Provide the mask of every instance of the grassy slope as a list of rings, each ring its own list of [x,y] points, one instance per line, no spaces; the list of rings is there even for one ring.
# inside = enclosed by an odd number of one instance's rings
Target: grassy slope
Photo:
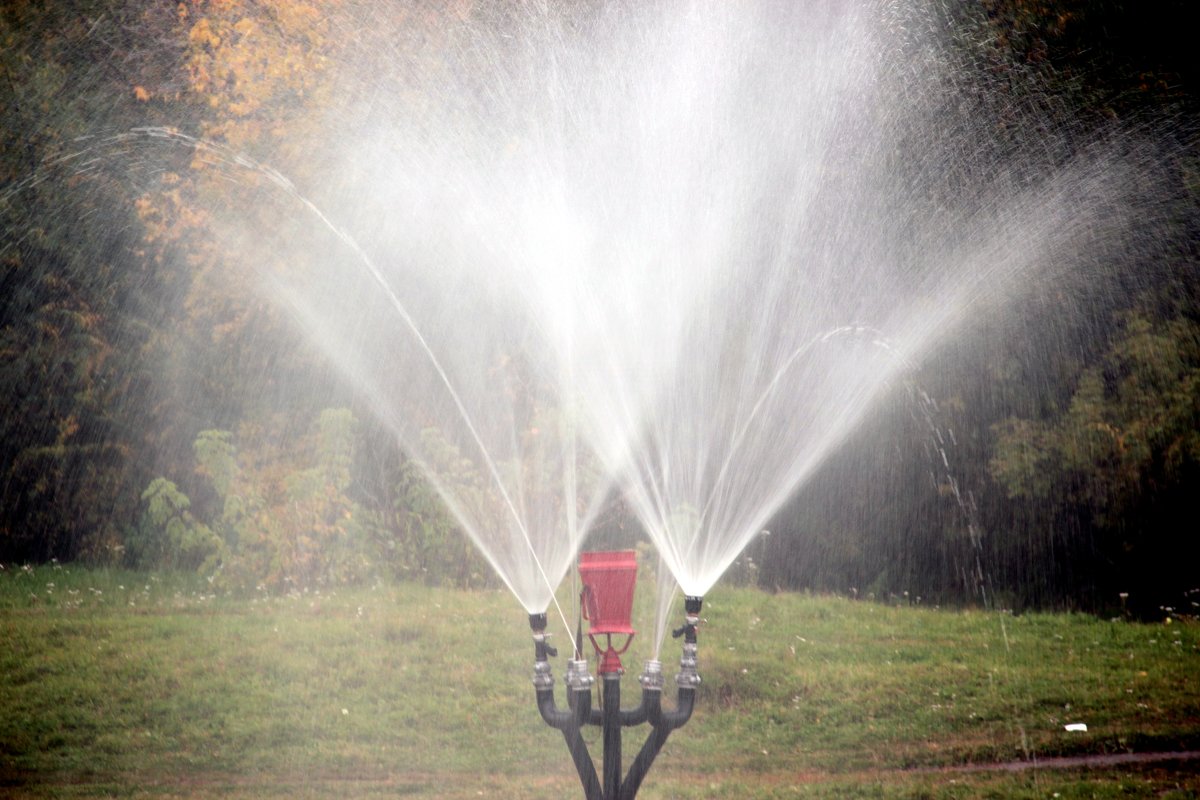
[[[581,795],[563,742],[537,718],[529,682],[532,653],[523,614],[507,594],[445,591],[405,585],[285,598],[229,599],[206,595],[204,585],[129,573],[9,568],[0,578],[0,796],[323,797],[568,797]],[[701,701],[692,722],[669,741],[642,790],[641,797],[1020,797],[1197,796],[1197,764],[998,774],[909,769],[1079,753],[1200,747],[1200,625],[1178,622],[1144,625],[1067,615],[1011,615],[889,607],[843,599],[717,588],[706,601],[701,640]],[[626,733],[626,759],[640,746],[642,730]],[[662,658],[673,675],[678,648],[668,641]],[[625,661],[637,673],[646,636]],[[629,705],[638,692],[632,674],[624,681]],[[1085,722],[1088,733],[1067,733],[1067,722]]]

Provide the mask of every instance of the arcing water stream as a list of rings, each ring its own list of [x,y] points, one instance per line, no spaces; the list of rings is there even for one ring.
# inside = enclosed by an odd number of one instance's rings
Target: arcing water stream
[[[331,146],[341,160],[320,203],[371,257],[325,252],[319,263],[275,277],[270,292],[285,299],[314,343],[333,357],[425,470],[457,517],[528,611],[544,609],[586,532],[587,522],[609,485],[617,485],[686,595],[704,595],[771,515],[849,434],[896,372],[973,315],[994,312],[1050,264],[1059,270],[1093,257],[1126,231],[1121,188],[1132,165],[1112,159],[1101,146],[1068,150],[1044,118],[983,86],[963,42],[938,9],[818,1],[729,7],[684,2],[571,8],[530,5],[499,10],[489,24],[451,27],[435,60],[394,47],[370,47],[346,69],[344,117]],[[895,352],[826,333],[845,324],[878,329]],[[395,33],[387,19],[376,19],[379,44]],[[1000,122],[1041,136],[1000,135]]]
[[[1143,167],[1102,141],[1084,146],[1042,100],[1012,92],[985,68],[971,22],[935,5],[814,0],[726,5],[672,0],[660,3],[514,4],[445,24],[436,37],[415,39],[402,20],[370,4],[346,4],[332,23],[355,31],[362,44],[337,65],[330,109],[317,137],[321,176],[304,195],[258,160],[153,128],[123,138],[165,138],[209,155],[226,170],[257,173],[281,202],[277,230],[250,229],[238,210],[270,199],[231,187],[229,208],[210,210],[224,233],[264,265],[257,283],[340,369],[433,483],[458,521],[528,612],[546,610],[610,488],[617,486],[686,595],[704,595],[772,515],[851,433],[898,372],[972,317],[1001,311],[1044,270],[1074,268],[1127,241],[1130,190]],[[881,331],[893,350],[828,333],[844,326]]]

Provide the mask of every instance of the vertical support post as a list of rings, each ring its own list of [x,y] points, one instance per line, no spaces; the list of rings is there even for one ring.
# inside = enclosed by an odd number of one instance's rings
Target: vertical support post
[[[603,674],[603,707],[602,716],[604,800],[620,800],[621,779],[622,775],[621,748],[620,673],[612,672]]]

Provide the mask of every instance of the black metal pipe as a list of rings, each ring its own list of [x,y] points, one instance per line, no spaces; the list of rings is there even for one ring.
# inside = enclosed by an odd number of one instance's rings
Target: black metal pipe
[[[560,711],[556,709],[552,690],[539,690],[537,694],[539,711],[547,724],[561,731],[581,781],[586,800],[605,800],[599,779],[589,753],[580,733],[580,723],[578,709],[583,707],[582,703],[577,704],[577,708],[567,711]]]
[[[530,625],[535,641],[535,678],[536,696],[539,712],[545,722],[562,733],[582,784],[586,800],[605,800],[600,782],[590,755],[580,733],[580,727],[590,715],[591,698],[590,689],[578,692],[568,688],[568,710],[558,710],[554,699],[553,679],[547,657],[556,653],[547,641],[545,633],[546,619],[544,614],[530,614]]]
[[[543,719],[549,726],[559,730],[564,730],[569,727],[580,728],[579,706],[565,710],[558,710],[556,704],[552,687],[545,689],[538,689],[536,693],[538,709]]]
[[[686,724],[694,710],[696,690],[701,680],[696,670],[697,628],[702,605],[702,598],[688,595],[685,599],[685,625],[673,632],[675,638],[684,637],[683,653],[681,657],[676,706],[675,710],[663,710],[661,700],[661,680],[651,680],[649,661],[646,675],[643,679],[643,702],[652,730],[631,765],[623,783],[619,800],[633,800],[652,764],[671,733]]]
[[[648,709],[644,693],[642,700],[637,707],[620,710],[620,726],[625,727],[636,726],[645,723],[648,719]],[[600,709],[592,709],[590,715],[586,717],[586,724],[600,726],[604,725],[604,711]]]
[[[603,706],[602,710],[603,724],[602,728],[603,742],[603,766],[604,800],[620,800],[621,780],[621,721],[620,698],[620,674],[614,672],[603,674]]]
[[[621,714],[621,726],[628,727],[640,725],[646,722],[649,717],[649,708],[647,704],[647,693],[643,692],[641,701],[638,706],[632,709],[622,709]]]
[[[585,800],[604,800],[602,788],[593,763],[578,727],[574,727],[562,732],[583,787]]]
[[[676,709],[672,710],[663,709],[660,702],[654,705],[649,716],[650,724],[656,728],[666,728],[672,731],[681,727],[689,721],[694,709],[696,690],[690,687],[679,687],[677,695]]]
[[[624,780],[618,800],[633,800],[652,764],[671,733],[682,726],[689,720],[694,708],[696,690],[692,688],[680,688],[678,692],[677,707],[672,711],[663,710],[661,706],[661,691],[644,691],[644,695],[657,695],[655,699],[648,699],[649,719],[652,729],[646,740],[631,764]]]
[[[570,707],[574,713],[576,724],[581,727],[589,723],[590,717],[596,713],[592,708],[592,696],[590,688],[582,690],[568,690],[568,702]]]
[[[622,785],[620,800],[633,800],[658,753],[665,743],[670,734],[671,730],[666,728],[653,728],[638,754],[633,761]]]
[[[669,736],[672,729],[666,727],[652,728],[641,749],[631,764],[622,786],[619,800],[634,800],[639,789],[653,762]]]

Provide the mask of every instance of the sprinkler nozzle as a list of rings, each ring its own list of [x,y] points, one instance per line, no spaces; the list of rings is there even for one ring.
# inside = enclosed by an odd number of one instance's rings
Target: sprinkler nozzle
[[[696,639],[696,628],[700,622],[699,616],[702,606],[703,598],[698,596],[685,596],[685,624],[679,628],[672,631],[672,638],[678,638],[686,634],[685,641],[694,643]]]
[[[547,619],[546,613],[534,613],[529,615],[529,622],[536,648],[537,661],[544,662],[547,657],[557,657],[557,650],[547,642],[550,635],[546,633]]]

